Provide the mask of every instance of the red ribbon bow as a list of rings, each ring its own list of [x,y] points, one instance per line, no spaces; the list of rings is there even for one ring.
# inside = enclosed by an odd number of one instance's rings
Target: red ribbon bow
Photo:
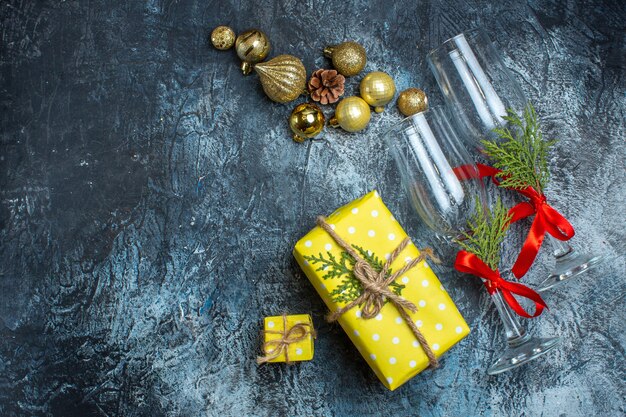
[[[539,316],[547,306],[545,302],[537,292],[522,284],[505,280],[501,276],[498,270],[493,270],[478,257],[474,254],[461,250],[457,254],[454,266],[456,270],[480,277],[486,280],[484,283],[490,295],[494,293],[499,289],[506,303],[519,315],[526,318],[533,318]],[[513,295],[514,294],[529,299],[535,303],[535,311],[533,315],[526,312]]]
[[[574,228],[564,216],[547,203],[545,195],[539,192],[532,187],[527,187],[526,189],[514,189],[530,200],[520,203],[510,209],[508,213],[512,216],[511,223],[513,223],[530,216],[535,215],[529,232],[516,261],[512,268],[512,272],[518,279],[525,275],[533,263],[547,233],[559,240],[564,241],[571,239],[575,233]],[[472,166],[463,166],[453,169],[460,180],[490,177],[496,186],[500,184],[496,176],[501,170],[482,164],[476,164],[476,169]]]

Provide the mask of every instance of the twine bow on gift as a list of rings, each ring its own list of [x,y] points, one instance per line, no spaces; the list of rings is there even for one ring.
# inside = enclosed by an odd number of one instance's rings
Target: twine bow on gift
[[[438,368],[438,360],[428,343],[411,318],[408,312],[415,313],[419,310],[414,304],[391,291],[389,285],[409,270],[413,268],[426,259],[431,258],[434,262],[439,263],[439,259],[435,256],[430,248],[423,249],[418,257],[407,263],[397,271],[387,276],[390,267],[393,262],[411,241],[407,236],[390,255],[379,273],[373,266],[360,256],[358,252],[347,242],[340,237],[329,225],[324,217],[319,216],[316,223],[331,236],[339,246],[343,248],[355,261],[353,272],[354,276],[361,284],[363,288],[363,294],[331,314],[326,318],[330,322],[338,320],[340,316],[354,307],[362,304],[361,317],[365,319],[370,319],[377,316],[387,300],[394,305],[402,318],[409,327],[420,344],[428,358],[431,367]]]
[[[514,223],[525,218],[535,215],[529,231],[518,257],[511,270],[515,277],[519,279],[525,275],[533,263],[547,233],[559,240],[566,241],[572,238],[575,233],[574,228],[564,216],[547,203],[546,195],[529,186],[523,189],[514,189],[529,200],[516,205],[509,210],[509,214],[512,216],[511,223]],[[478,163],[476,167],[470,166],[461,166],[453,169],[459,179],[464,180],[474,178],[490,178],[498,187],[500,183],[496,175],[502,170]]]
[[[268,362],[277,358],[284,353],[286,363],[290,364],[288,348],[291,344],[300,342],[306,340],[310,335],[314,338],[317,336],[311,324],[307,323],[297,323],[288,329],[287,326],[287,314],[282,314],[283,330],[264,330],[264,333],[269,334],[280,334],[282,338],[267,341],[262,345],[262,349],[265,356],[259,356],[256,360],[257,364],[262,364]]]

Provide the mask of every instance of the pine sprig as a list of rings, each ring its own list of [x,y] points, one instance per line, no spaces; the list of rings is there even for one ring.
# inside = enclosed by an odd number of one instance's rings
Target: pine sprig
[[[330,294],[334,302],[340,302],[347,303],[352,301],[359,297],[363,292],[363,288],[360,282],[354,275],[352,271],[354,267],[355,261],[347,252],[343,251],[339,260],[331,253],[327,252],[325,258],[320,252],[318,256],[304,256],[304,259],[314,265],[320,265],[315,271],[322,271],[326,273],[321,277],[325,280],[330,279],[341,279],[340,283]],[[375,271],[380,272],[383,268],[384,262],[371,252],[359,246],[353,245],[353,246],[365,261],[372,265]],[[400,295],[405,286],[394,281],[389,285],[395,294]],[[390,269],[387,274],[387,277],[394,272]]]
[[[500,180],[500,186],[507,188],[522,189],[531,186],[541,193],[547,185],[549,179],[548,154],[551,147],[555,144],[555,140],[547,141],[543,139],[539,122],[533,106],[529,103],[521,117],[511,109],[507,109],[507,116],[502,117],[508,122],[508,127],[501,127],[493,130],[501,140],[497,141],[489,140],[482,140],[484,151],[493,161],[494,167],[502,171],[496,175]]]
[[[475,211],[468,223],[468,231],[463,233],[464,239],[459,239],[455,242],[468,252],[473,253],[489,266],[493,270],[497,269],[500,262],[500,249],[510,224],[511,216],[508,211],[499,198],[491,210],[485,210],[477,198]]]

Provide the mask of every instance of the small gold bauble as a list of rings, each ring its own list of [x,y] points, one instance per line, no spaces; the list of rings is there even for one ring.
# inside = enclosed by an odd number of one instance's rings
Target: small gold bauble
[[[252,65],[265,59],[269,53],[271,45],[267,36],[262,31],[255,29],[250,29],[240,34],[236,39],[235,46],[237,54],[242,61],[241,68],[245,76],[252,71]]]
[[[307,139],[311,139],[320,134],[323,129],[325,122],[325,117],[321,109],[317,105],[309,103],[303,103],[294,108],[289,118],[289,124],[292,131],[294,133],[293,140],[297,142],[303,142]]]
[[[379,113],[384,110],[384,106],[392,100],[396,90],[394,81],[389,75],[383,72],[375,71],[367,74],[360,83],[360,95],[368,104],[374,107],[376,112]]]
[[[301,60],[291,55],[280,55],[268,61],[256,64],[253,68],[259,75],[263,90],[270,99],[276,102],[283,103],[291,101],[295,99],[305,91],[306,79],[306,70]]]
[[[428,106],[428,98],[423,90],[416,88],[408,88],[400,93],[397,102],[398,108],[403,115],[408,117],[417,113],[427,110]]]
[[[224,26],[217,26],[212,32],[210,37],[212,45],[216,48],[220,50],[228,50],[234,45],[236,36],[234,31],[230,27]]]
[[[353,76],[358,74],[365,67],[367,60],[365,49],[359,44],[355,42],[349,41],[333,46],[329,46],[324,49],[324,55],[332,59],[332,63],[335,69],[344,76]]]
[[[338,104],[334,115],[329,122],[332,127],[340,127],[349,132],[356,132],[366,128],[370,120],[371,114],[369,106],[362,98],[355,96],[345,98]]]

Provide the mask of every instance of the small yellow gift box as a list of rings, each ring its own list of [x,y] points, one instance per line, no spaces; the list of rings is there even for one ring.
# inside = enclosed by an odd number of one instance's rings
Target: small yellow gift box
[[[295,245],[294,256],[305,273],[330,310],[337,315],[339,309],[338,321],[354,344],[383,384],[392,391],[426,368],[469,333],[469,328],[453,302],[426,261],[415,263],[421,252],[411,243],[397,251],[399,246],[408,236],[389,211],[375,190],[368,194],[342,207],[324,220],[329,232],[319,226],[314,228]],[[374,318],[364,319],[365,311],[371,311],[371,306],[356,305],[347,311],[341,311],[363,294],[363,285],[355,277],[355,259],[331,236],[331,232],[353,248],[361,258],[373,267],[369,273],[380,272],[391,255],[392,259],[387,276],[391,276],[393,271],[402,273],[386,288],[402,302],[410,302],[417,311],[413,312],[398,307],[386,297],[380,298],[382,306]],[[415,326],[409,325],[406,320],[412,321]],[[421,343],[416,336],[416,332],[421,337]],[[429,352],[425,352],[424,341]]]
[[[313,359],[315,333],[310,315],[304,314],[299,315],[287,315],[266,317],[264,320],[264,341],[262,349],[265,356],[257,358],[257,363],[261,364],[271,362],[284,362],[307,361]]]

